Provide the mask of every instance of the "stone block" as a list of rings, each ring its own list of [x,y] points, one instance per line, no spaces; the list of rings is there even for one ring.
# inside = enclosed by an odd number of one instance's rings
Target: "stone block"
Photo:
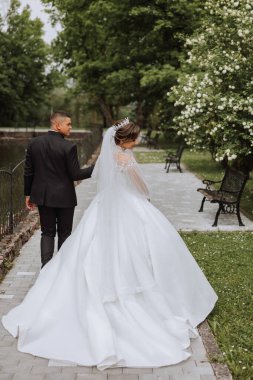
[[[173,366],[168,366],[156,368],[153,369],[153,373],[155,374],[162,375],[169,375],[167,376],[176,375],[183,375],[183,373],[182,369],[180,365],[171,365]]]
[[[195,360],[192,360],[192,358],[189,358],[189,359],[178,364],[177,367],[189,369],[194,369],[196,368],[196,364]]]
[[[109,375],[103,374],[105,375],[97,374],[77,374],[76,380],[107,380],[107,376]]]
[[[12,380],[14,376],[13,374],[1,374],[0,372],[0,380]]]
[[[209,361],[207,360],[196,360],[195,362],[197,367],[210,367],[211,365]]]
[[[92,367],[78,366],[74,367],[62,367],[62,373],[65,374],[71,373],[80,374],[91,374],[92,372]]]
[[[76,374],[66,374],[61,373],[57,374],[49,374],[45,375],[45,380],[75,380],[76,378]]]
[[[109,374],[119,375],[123,373],[123,368],[121,367],[117,367],[119,368],[109,368],[102,371],[102,373]],[[94,366],[93,368],[92,366],[92,373],[97,373],[101,374],[101,370],[97,369],[98,368]]]
[[[171,380],[201,380],[201,379],[200,375],[196,374],[192,374],[194,375],[172,375],[170,379]]]
[[[30,372],[32,367],[30,366],[23,366],[23,367],[19,365],[5,365],[5,362],[3,366],[2,364],[0,367],[0,373],[9,374],[13,374],[13,375],[17,373],[22,373],[20,374],[28,373]]]
[[[153,369],[151,368],[136,368],[126,367],[124,368],[123,369],[123,374],[140,374],[138,375],[145,374],[151,374],[153,373]]]
[[[136,374],[128,374],[114,375],[108,374],[108,380],[138,380],[138,375]]]
[[[139,380],[169,380],[172,378],[168,375],[151,374],[142,374],[140,375],[139,376]]]
[[[212,366],[210,365],[211,366],[207,366],[197,367],[194,369],[183,368],[183,373],[187,375],[187,374],[191,374],[208,375],[213,375],[214,373]]]
[[[34,374],[41,374],[45,375],[50,373],[54,373],[56,374],[61,372],[61,367],[52,367],[40,366],[34,365],[36,366],[32,366],[31,373]]]
[[[15,374],[15,375],[12,380],[44,380],[44,375],[40,374]]]
[[[19,359],[14,359],[11,357],[6,357],[5,360],[1,360],[1,365],[5,367],[15,367],[19,365],[20,361]]]

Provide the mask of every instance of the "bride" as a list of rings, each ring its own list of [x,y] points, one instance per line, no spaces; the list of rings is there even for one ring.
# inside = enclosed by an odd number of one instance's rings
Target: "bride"
[[[18,337],[18,350],[45,358],[63,361],[85,366],[96,366],[101,370],[111,367],[156,367],[174,364],[187,359],[190,355],[187,349],[190,345],[190,337],[197,336],[196,326],[203,321],[213,308],[217,300],[217,296],[177,232],[162,213],[150,203],[148,190],[132,153],[132,148],[136,145],[139,134],[139,127],[125,118],[108,129],[104,137],[100,155],[93,173],[97,180],[98,188],[97,194],[86,211],[74,232],[65,242],[57,255],[43,267],[34,285],[29,291],[21,304],[11,310],[2,319],[3,325],[14,337]]]

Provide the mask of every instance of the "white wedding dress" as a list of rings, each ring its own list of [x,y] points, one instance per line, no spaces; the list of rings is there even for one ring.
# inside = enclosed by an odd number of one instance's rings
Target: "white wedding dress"
[[[147,189],[131,150],[125,150],[115,145],[113,136],[115,132],[111,126],[105,135],[100,155],[93,173],[98,179],[98,192],[83,216],[78,226],[51,261],[43,267],[34,285],[29,291],[21,304],[14,308],[2,318],[3,325],[14,337],[18,337],[18,350],[27,353],[46,358],[90,366],[96,365],[98,369],[102,370],[108,367],[156,367],[174,364],[187,359],[190,355],[186,349],[190,344],[190,338],[197,335],[195,327],[206,318],[215,305],[217,296],[177,232],[163,214],[149,202]]]

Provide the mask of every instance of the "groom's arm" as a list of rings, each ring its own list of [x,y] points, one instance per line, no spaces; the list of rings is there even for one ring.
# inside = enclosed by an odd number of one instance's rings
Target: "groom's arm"
[[[27,148],[25,161],[24,172],[24,194],[26,198],[25,201],[26,206],[28,210],[34,210],[34,209],[36,205],[30,202],[30,196],[31,190],[34,174],[34,169],[32,161],[31,148],[31,144],[29,144]]]
[[[81,169],[79,164],[76,145],[74,145],[68,150],[66,160],[67,158],[67,166],[69,175],[72,179],[74,181],[86,179],[91,177],[92,172],[94,168],[94,166],[93,165],[87,168]]]

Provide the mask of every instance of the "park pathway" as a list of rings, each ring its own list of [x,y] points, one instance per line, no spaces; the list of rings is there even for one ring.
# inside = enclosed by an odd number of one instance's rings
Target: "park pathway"
[[[190,350],[192,355],[186,362],[167,367],[142,369],[128,368],[114,368],[101,372],[94,367],[70,366],[63,366],[56,362],[26,354],[16,351],[17,340],[8,334],[0,323],[0,380],[128,380],[213,380],[217,379],[208,360],[204,345],[200,337],[192,341]],[[168,218],[178,230],[218,230],[212,227],[216,206],[207,204],[204,214],[198,212],[201,196],[195,190],[202,184],[195,176],[188,172],[180,173],[172,170],[168,175],[164,172],[162,164],[147,164],[141,166],[151,191],[151,200]],[[9,309],[20,303],[38,275],[40,266],[39,241],[41,232],[37,230],[30,240],[22,247],[20,255],[16,259],[13,267],[0,285],[0,316],[7,313]],[[92,180],[85,180],[77,187],[78,203],[75,214],[75,227],[94,195],[96,187]],[[219,229],[224,230],[253,230],[253,223],[243,216],[246,227],[238,227],[235,216],[221,215]],[[230,377],[219,377],[220,380],[228,380]]]

